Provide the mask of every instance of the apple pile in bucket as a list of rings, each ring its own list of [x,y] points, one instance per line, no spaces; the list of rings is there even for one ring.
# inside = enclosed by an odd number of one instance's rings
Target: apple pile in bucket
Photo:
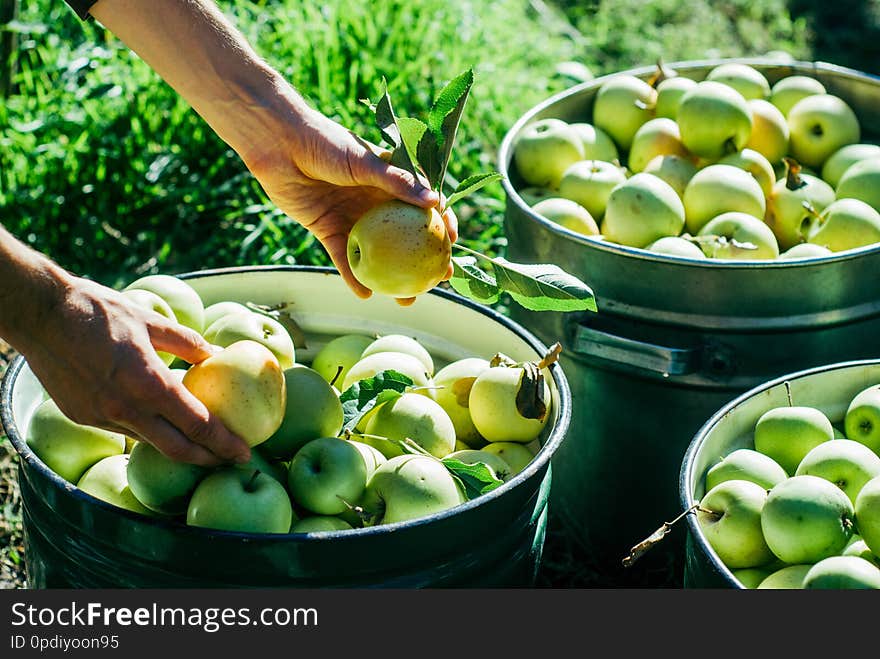
[[[342,530],[411,520],[442,511],[494,490],[528,466],[540,448],[539,437],[553,414],[547,367],[556,360],[558,348],[538,362],[517,363],[501,354],[469,357],[440,366],[420,342],[404,334],[337,336],[322,346],[308,365],[296,360],[302,334],[285,305],[271,307],[227,301],[204,306],[198,293],[184,280],[167,275],[152,275],[134,281],[122,292],[135,302],[199,331],[209,342],[223,349],[194,366],[162,354],[165,363],[206,407],[252,447],[250,463],[209,468],[171,460],[148,443],[70,421],[49,397],[36,408],[25,435],[28,446],[55,473],[94,497],[133,512],[176,520],[194,526],[250,533],[296,533]]]
[[[537,214],[572,231],[596,239],[666,255],[695,259],[756,260],[815,258],[880,242],[880,146],[863,142],[859,119],[845,100],[827,91],[820,81],[804,75],[785,76],[771,86],[760,70],[743,63],[726,62],[713,67],[702,82],[687,78],[660,64],[649,81],[624,73],[610,77],[596,90],[590,122],[568,122],[554,118],[539,119],[525,126],[514,145],[513,159],[523,183],[517,193]]]

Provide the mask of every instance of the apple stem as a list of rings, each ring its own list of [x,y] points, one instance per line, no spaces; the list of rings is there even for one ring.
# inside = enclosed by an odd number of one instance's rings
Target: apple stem
[[[254,492],[254,484],[257,478],[261,474],[260,470],[256,469],[253,474],[247,483],[244,487],[245,491],[250,492]]]
[[[784,387],[785,387],[789,405],[790,407],[794,407],[793,399],[791,390],[791,386],[789,381],[784,381]]]
[[[335,374],[330,383],[331,386],[334,386],[337,381],[342,373],[344,369],[345,368],[342,365],[338,366]]]
[[[630,567],[643,555],[661,541],[672,530],[673,526],[687,515],[699,510],[703,510],[699,504],[694,504],[671,521],[662,523],[664,524],[648,537],[632,547],[629,554],[621,560],[624,567]]]
[[[795,159],[786,156],[783,160],[784,160],[786,167],[786,188],[789,190],[796,190],[806,185],[807,183],[801,176],[802,167]]]
[[[562,351],[562,347],[560,343],[556,341],[548,350],[542,359],[537,364],[537,366],[540,370],[546,368],[552,364],[557,362]]]

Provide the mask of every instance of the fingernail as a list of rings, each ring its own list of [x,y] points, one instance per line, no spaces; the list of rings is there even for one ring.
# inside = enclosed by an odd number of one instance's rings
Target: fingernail
[[[438,201],[438,197],[436,192],[429,188],[422,188],[418,195],[419,199],[423,202],[434,202]]]

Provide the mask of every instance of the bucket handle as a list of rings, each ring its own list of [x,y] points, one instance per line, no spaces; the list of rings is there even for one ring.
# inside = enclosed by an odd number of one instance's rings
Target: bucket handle
[[[664,376],[680,376],[694,374],[699,370],[701,359],[701,350],[692,348],[674,348],[628,338],[606,332],[577,323],[574,327],[570,350],[576,354],[626,364],[634,369],[652,372]]]

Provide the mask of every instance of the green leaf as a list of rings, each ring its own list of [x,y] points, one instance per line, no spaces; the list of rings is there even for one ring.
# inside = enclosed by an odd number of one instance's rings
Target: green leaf
[[[482,462],[466,463],[458,459],[446,457],[440,460],[453,475],[463,484],[468,501],[503,485],[503,481],[499,479],[488,465]]]
[[[355,382],[340,395],[343,408],[343,431],[354,429],[364,415],[377,406],[397,398],[409,387],[413,385],[413,380],[402,373],[392,370],[385,370],[372,377]]]
[[[440,164],[439,171],[433,173],[433,179],[429,174],[429,180],[433,188],[439,191],[441,188],[465,104],[474,81],[474,74],[473,69],[468,69],[449,82],[438,95],[433,104],[428,116],[428,128],[434,139],[437,159]]]
[[[385,84],[383,94],[375,107],[375,118],[382,137],[392,146],[391,163],[407,170],[417,177],[418,175],[417,168],[405,140],[392,106],[386,85]],[[411,132],[412,126],[407,129]]]
[[[442,182],[444,168],[443,155],[437,141],[436,135],[428,129],[422,136],[417,147],[417,156],[419,164],[423,170],[432,188],[439,191],[439,186]]]
[[[493,260],[493,270],[499,287],[525,308],[534,311],[597,311],[594,294],[586,284],[553,264],[544,264],[528,265],[514,263],[499,257]]]
[[[453,267],[453,275],[449,282],[454,290],[465,297],[489,305],[498,301],[501,291],[494,277],[478,267],[476,258],[472,256],[452,257]]]
[[[417,119],[405,117],[401,117],[397,119],[397,128],[401,137],[402,146],[397,148],[392,154],[391,160],[392,164],[412,171],[407,163],[414,163],[418,166],[417,150],[421,139],[427,130],[427,125],[423,122]]]
[[[450,207],[455,203],[466,196],[482,188],[487,185],[503,178],[501,174],[496,172],[473,175],[469,177],[460,183],[454,192],[447,200],[446,207]]]

